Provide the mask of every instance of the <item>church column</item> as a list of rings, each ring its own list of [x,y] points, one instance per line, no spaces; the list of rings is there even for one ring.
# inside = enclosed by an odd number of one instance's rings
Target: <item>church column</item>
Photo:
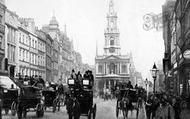
[[[106,63],[106,62],[104,64],[104,74],[108,73],[106,71],[107,68]]]
[[[111,88],[111,83],[109,78],[108,82],[108,86],[110,90]]]

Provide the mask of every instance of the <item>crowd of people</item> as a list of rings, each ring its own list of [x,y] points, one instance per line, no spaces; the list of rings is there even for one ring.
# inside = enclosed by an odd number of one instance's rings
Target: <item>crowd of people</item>
[[[19,82],[26,85],[37,86],[38,84],[38,87],[45,87],[45,80],[41,77],[43,76],[38,75],[34,75],[30,76],[26,75],[24,77],[19,74],[18,75],[17,74],[15,78],[17,79],[13,79],[17,82]],[[28,82],[27,83],[27,84],[24,83]]]
[[[178,96],[174,96],[168,95],[164,93],[159,93],[161,94],[153,94],[148,96],[145,106],[147,119],[190,119],[190,98],[182,99],[182,98]]]

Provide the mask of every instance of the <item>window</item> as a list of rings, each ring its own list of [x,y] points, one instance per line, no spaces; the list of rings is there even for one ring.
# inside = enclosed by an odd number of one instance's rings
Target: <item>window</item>
[[[32,59],[33,57],[31,52],[30,57],[30,63],[32,63]]]
[[[110,45],[114,45],[115,43],[114,42],[114,38],[112,37],[110,37]]]
[[[34,47],[34,39],[32,39],[31,46]]]
[[[2,23],[2,16],[0,14],[0,23]]]
[[[122,73],[127,73],[127,66],[126,65],[122,65]]]
[[[15,54],[16,56],[15,49],[16,49],[14,45],[12,48],[12,54],[13,62],[15,62]]]
[[[19,58],[21,58],[21,48],[19,48]]]
[[[16,43],[16,30],[13,30],[13,42]]]
[[[8,27],[7,40],[8,41],[10,41],[10,28]]]
[[[114,45],[114,39],[111,39],[110,41],[110,45]]]
[[[21,60],[25,61],[25,50],[23,50],[23,59]]]
[[[2,49],[2,36],[0,36],[0,49]]]
[[[10,46],[11,45],[7,44],[8,50],[7,48],[8,59],[10,59]]]
[[[98,73],[102,73],[103,71],[102,65],[99,65],[98,68]]]
[[[23,58],[23,49],[20,49],[21,53],[21,57],[20,60],[24,59]]]
[[[19,37],[19,42],[21,42],[21,40],[22,36],[20,32]]]
[[[25,43],[27,46],[27,42],[28,38],[29,37],[25,36]]]
[[[37,48],[37,41],[35,41],[35,45],[34,48]]]
[[[34,64],[34,56],[32,52],[32,64]]]
[[[28,51],[26,51],[26,61],[28,61]]]
[[[38,65],[40,65],[40,56],[38,56]]]
[[[32,63],[36,64],[36,60],[35,62],[36,58],[35,54],[32,55],[34,55],[33,59],[34,57],[34,62]]]
[[[22,35],[21,43],[25,42],[24,41],[24,35]]]

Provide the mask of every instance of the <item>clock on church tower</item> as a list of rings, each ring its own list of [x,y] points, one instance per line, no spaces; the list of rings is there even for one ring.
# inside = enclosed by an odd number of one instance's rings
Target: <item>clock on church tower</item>
[[[109,52],[112,53],[116,52],[115,51],[115,48],[111,47],[110,49],[109,47]]]

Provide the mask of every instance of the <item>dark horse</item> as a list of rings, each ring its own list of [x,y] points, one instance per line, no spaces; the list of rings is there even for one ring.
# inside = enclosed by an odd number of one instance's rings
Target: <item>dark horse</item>
[[[128,112],[131,111],[131,116],[134,109],[135,111],[136,109],[136,118],[138,118],[139,108],[143,107],[142,106],[142,98],[137,95],[134,96],[136,97],[132,97],[132,95],[129,95],[128,91],[127,91],[122,98],[120,102],[120,106],[123,114],[124,119],[126,119],[128,116]]]
[[[69,118],[70,119],[74,119],[72,118],[76,119],[79,119],[80,117],[80,105],[77,99],[74,97],[67,95],[66,98],[66,107]]]

